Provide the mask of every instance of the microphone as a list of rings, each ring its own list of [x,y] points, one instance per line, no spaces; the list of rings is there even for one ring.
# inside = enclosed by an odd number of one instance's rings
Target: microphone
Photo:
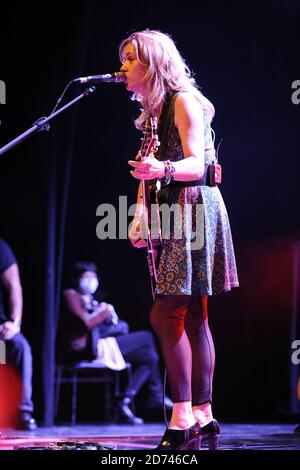
[[[118,83],[127,81],[126,80],[126,76],[124,73],[120,72],[114,72],[116,73],[100,75],[96,75],[84,77],[80,77],[73,80],[73,82],[78,82],[82,84],[97,84],[111,82]]]

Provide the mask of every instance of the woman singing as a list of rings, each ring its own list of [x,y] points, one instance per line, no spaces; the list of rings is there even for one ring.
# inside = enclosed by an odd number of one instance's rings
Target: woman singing
[[[161,145],[157,154],[140,159],[130,161],[133,177],[139,180],[160,180],[161,188],[158,193],[159,202],[177,208],[177,215],[169,217],[168,236],[163,237],[160,250],[155,297],[151,312],[151,323],[159,339],[165,363],[174,405],[170,422],[157,449],[199,449],[201,441],[207,439],[211,448],[215,448],[220,428],[212,413],[212,384],[215,360],[214,346],[208,323],[207,299],[209,295],[225,292],[238,285],[238,280],[233,246],[228,216],[220,191],[210,178],[210,165],[216,160],[211,127],[214,111],[213,105],[198,89],[190,71],[169,35],[149,29],[132,34],[120,44],[121,71],[126,75],[126,89],[133,93],[132,98],[138,101],[142,109],[136,121],[137,128],[143,130],[152,116],[158,118],[158,134]],[[138,203],[129,236],[133,245],[138,248],[144,247],[146,243],[141,229],[143,214],[141,183],[138,192]],[[178,220],[182,226],[181,236],[178,236]],[[178,219],[178,208],[182,210]]]

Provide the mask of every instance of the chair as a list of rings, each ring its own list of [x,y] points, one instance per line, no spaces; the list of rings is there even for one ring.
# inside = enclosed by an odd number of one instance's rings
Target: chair
[[[79,383],[100,383],[104,384],[104,414],[107,419],[109,416],[109,411],[112,401],[111,389],[113,384],[113,398],[118,398],[120,395],[120,375],[122,370],[119,371],[110,369],[94,361],[81,361],[73,364],[65,365],[60,364],[56,366],[55,377],[55,398],[54,402],[55,410],[54,415],[57,416],[59,405],[61,384],[69,383],[72,387],[71,414],[71,425],[76,426],[77,410],[77,388]],[[132,381],[132,371],[130,363],[126,363],[126,369],[129,383]]]

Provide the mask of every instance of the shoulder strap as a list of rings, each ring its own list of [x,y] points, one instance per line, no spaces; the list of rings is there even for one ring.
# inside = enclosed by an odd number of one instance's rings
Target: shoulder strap
[[[172,122],[173,113],[174,105],[175,100],[179,92],[175,92],[172,94],[168,94],[164,103],[161,115],[159,129],[160,139],[160,143],[159,154],[160,160],[163,160],[164,155],[166,151],[167,143],[167,138]]]

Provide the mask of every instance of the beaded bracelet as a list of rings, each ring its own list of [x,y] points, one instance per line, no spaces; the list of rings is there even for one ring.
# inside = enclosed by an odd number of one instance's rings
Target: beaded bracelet
[[[164,176],[161,180],[161,181],[164,185],[168,185],[174,178],[175,171],[175,167],[172,164],[170,160],[165,160],[164,163],[165,167],[165,171]]]

